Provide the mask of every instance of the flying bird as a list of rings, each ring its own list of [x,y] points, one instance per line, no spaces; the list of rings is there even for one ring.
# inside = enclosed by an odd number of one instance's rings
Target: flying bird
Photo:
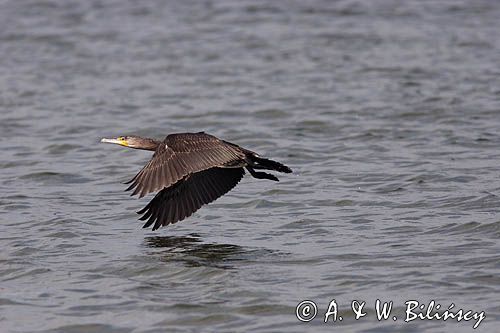
[[[278,181],[277,177],[271,174],[257,170],[272,170],[285,173],[292,173],[291,169],[285,165],[275,161],[261,157],[256,153],[203,132],[170,134],[162,141],[134,136],[122,136],[110,139],[104,137],[100,142],[116,144],[131,148],[154,151],[152,159],[126,184],[131,184],[126,190],[132,190],[132,195],[138,195],[142,197],[149,193],[159,191],[152,200],[141,210],[136,213],[143,215],[139,220],[146,221],[143,228],[153,226],[152,230],[180,221],[188,217],[203,206],[217,199],[234,188],[243,177],[246,169],[254,178]]]

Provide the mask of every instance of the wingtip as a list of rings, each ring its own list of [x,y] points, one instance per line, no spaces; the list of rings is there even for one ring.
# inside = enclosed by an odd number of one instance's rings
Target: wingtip
[[[143,226],[142,228],[148,228],[153,224],[153,220],[150,218]],[[154,227],[154,225],[152,230],[154,231],[155,230]]]

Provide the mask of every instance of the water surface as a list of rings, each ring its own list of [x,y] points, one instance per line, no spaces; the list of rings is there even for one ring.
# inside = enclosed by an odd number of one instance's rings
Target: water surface
[[[473,322],[414,321],[404,324],[404,302],[411,299],[487,313],[478,330],[491,333],[500,322],[500,133],[500,4],[495,1],[375,1],[257,2],[253,1],[175,2],[151,1],[2,1],[0,7],[0,330],[4,332],[332,332],[397,332],[472,331]],[[151,198],[131,199],[121,183],[131,178],[147,161],[151,153],[98,144],[101,137],[135,134],[160,138],[169,133],[203,130],[288,164],[295,172],[276,183],[246,177],[232,192],[180,223],[154,232],[142,229],[135,213]],[[311,323],[301,323],[295,316],[295,306],[305,298],[317,302],[319,314]],[[374,311],[374,300],[393,301],[398,320],[376,321]],[[322,316],[332,298],[338,301],[344,321],[324,324]],[[368,316],[357,321],[349,308],[352,300],[367,301]]]

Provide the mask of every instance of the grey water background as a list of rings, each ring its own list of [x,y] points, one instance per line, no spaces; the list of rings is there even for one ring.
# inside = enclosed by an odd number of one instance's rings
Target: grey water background
[[[496,1],[91,1],[1,1],[0,10],[0,332],[426,332],[444,331],[471,332],[474,321],[404,321],[405,300],[416,300],[487,313],[477,331],[494,332],[500,323],[500,3]],[[142,229],[135,213],[152,198],[130,198],[121,183],[131,178],[149,160],[151,153],[98,143],[101,137],[135,134],[160,138],[171,132],[205,131],[290,165],[295,173],[281,176],[279,184],[246,177],[233,191],[181,222],[155,232]],[[295,306],[305,298],[317,302],[319,315],[310,323],[300,323],[295,316]],[[375,320],[374,300],[393,301],[397,322]],[[343,322],[323,324],[323,316],[331,299],[338,301]],[[367,301],[368,316],[356,321],[350,309],[351,300]]]

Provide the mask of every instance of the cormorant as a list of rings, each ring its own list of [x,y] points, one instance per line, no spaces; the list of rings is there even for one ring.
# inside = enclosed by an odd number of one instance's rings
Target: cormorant
[[[254,171],[258,169],[264,169],[287,173],[293,172],[290,168],[278,162],[261,157],[256,153],[203,132],[197,133],[186,133],[170,134],[162,141],[134,136],[123,136],[111,139],[102,138],[101,142],[118,144],[127,147],[138,149],[154,151],[153,157],[142,169],[139,173],[126,184],[131,184],[126,190],[133,190],[132,195],[137,194],[141,197],[155,191],[159,191],[155,196],[138,214],[143,214],[140,220],[147,220],[143,228],[153,226],[152,230],[183,220],[199,209],[203,205],[212,202],[232,189],[242,178],[246,169],[254,178],[278,181],[277,177],[269,173]]]

